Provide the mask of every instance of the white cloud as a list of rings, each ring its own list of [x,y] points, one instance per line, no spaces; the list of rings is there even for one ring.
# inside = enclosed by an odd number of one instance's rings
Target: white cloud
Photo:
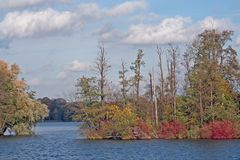
[[[147,5],[145,1],[141,0],[142,1],[128,1],[121,4],[117,5],[111,9],[107,11],[106,10],[107,15],[113,16],[117,16],[127,14],[132,12],[138,9],[143,9],[147,7]]]
[[[84,4],[80,4],[78,7],[77,12],[78,16],[84,19],[95,19],[102,18],[104,15],[103,9],[99,7],[96,3],[82,3]]]
[[[70,65],[68,65],[65,69],[73,72],[84,71],[86,71],[90,69],[91,64],[90,63],[82,62],[78,61],[80,60],[76,60],[72,61]]]
[[[8,13],[0,23],[0,37],[5,39],[18,38],[32,37],[37,36],[41,36],[53,33],[66,33],[67,31],[71,31],[76,24],[76,15],[71,12],[66,11],[62,12],[56,11],[52,9],[47,9],[47,10],[36,12],[25,11],[23,12],[12,12]]]
[[[40,11],[19,11],[7,13],[0,23],[0,41],[8,40],[32,37],[39,37],[55,35],[67,35],[79,30],[89,23],[93,23],[100,19],[119,16],[131,13],[139,9],[143,9],[147,7],[146,1],[142,0],[127,1],[109,8],[100,7],[97,3],[81,3],[78,8],[72,11],[58,11],[50,8]],[[159,21],[159,14],[151,13],[131,17],[140,23],[133,25],[131,25],[127,31],[122,31],[112,28],[104,28],[94,32],[94,33],[98,35],[99,40],[106,42],[116,41],[131,44],[149,44],[184,43],[189,41],[198,33],[199,33],[205,29],[210,29],[214,28],[223,30],[224,29],[236,29],[229,19],[215,19],[212,17],[207,17],[197,22],[192,22],[191,17],[183,17],[179,16],[162,19],[158,24],[148,23],[152,18],[154,22]],[[68,2],[71,0],[18,0],[10,0],[3,4],[0,4],[0,8],[5,6],[6,7],[23,7],[36,5],[41,3],[60,2]]]
[[[215,18],[208,16],[210,17],[206,17],[201,21],[200,22],[200,27],[203,29],[219,29],[221,30],[234,29],[234,25],[232,23],[229,19],[213,19]]]
[[[31,79],[28,83],[28,85],[33,86],[39,86],[41,84],[41,80],[37,78],[35,78]]]
[[[147,22],[152,21],[156,21],[160,19],[160,15],[152,12],[148,13],[147,13],[134,16],[131,18],[129,18],[133,21],[139,22],[140,23],[144,23],[145,21],[149,21]]]
[[[25,8],[39,5],[43,4],[58,3],[66,3],[71,1],[69,0],[0,0],[0,8],[3,9],[10,9]]]
[[[113,8],[101,8],[98,4],[94,3],[84,3],[79,5],[78,8],[78,12],[79,16],[87,18],[98,18],[109,17],[113,17],[125,15],[130,13],[134,11],[139,9],[143,9],[147,6],[146,2],[142,0],[143,1],[127,1],[125,2],[112,7]]]
[[[227,19],[215,19],[211,17],[207,17],[197,22],[193,23],[189,17],[182,17],[178,16],[176,17],[163,19],[159,24],[153,24],[149,25],[145,24],[132,25],[127,32],[127,36],[121,40],[125,43],[132,44],[156,44],[179,43],[185,43],[190,41],[199,33],[206,29],[215,29],[224,30],[228,29],[232,30],[236,27],[231,23],[231,21]]]
[[[110,25],[106,25],[96,31],[94,32],[93,33],[93,34],[98,36],[98,41],[101,42],[111,42],[118,41],[118,40],[123,38],[124,37],[124,33],[123,33],[120,31],[115,29]]]
[[[142,25],[144,24],[136,25],[132,25],[129,30],[128,33],[127,37],[123,40],[125,43],[136,44],[154,44],[159,43],[157,44],[175,43],[186,42],[189,38],[190,34],[189,33],[188,25],[190,24],[191,20],[189,17],[181,17],[177,16],[179,17],[169,18],[163,19],[159,24],[155,25]]]
[[[72,62],[64,67],[63,71],[58,74],[57,77],[59,79],[63,79],[67,77],[70,73],[79,72],[83,72],[91,70],[92,66],[91,68],[91,63],[87,62],[82,62],[78,60],[73,60]]]

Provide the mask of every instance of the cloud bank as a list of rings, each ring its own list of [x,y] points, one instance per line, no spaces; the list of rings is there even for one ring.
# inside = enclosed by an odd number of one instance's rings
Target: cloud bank
[[[125,43],[136,44],[163,44],[171,42],[184,42],[188,39],[189,33],[188,25],[190,24],[191,20],[189,17],[175,17],[173,18],[167,18],[162,20],[159,24],[155,25],[146,25],[142,24],[138,25],[133,25],[129,28],[127,37],[124,40]]]
[[[5,41],[9,42],[14,39],[49,36],[56,35],[69,35],[80,30],[89,24],[99,22],[99,20],[121,16],[132,13],[132,12],[145,9],[147,5],[146,1],[142,0],[138,1],[128,1],[121,3],[109,8],[100,7],[97,3],[80,3],[76,9],[69,11],[60,11],[50,8],[38,11],[31,11],[27,10],[21,11],[15,11],[7,13],[0,22],[0,41],[4,42]],[[116,28],[105,26],[92,32],[98,36],[98,40],[105,42],[114,42],[137,45],[177,43],[185,43],[192,39],[198,33],[206,29],[218,29],[222,30],[227,29],[236,29],[229,19],[215,19],[212,17],[206,17],[202,20],[195,22],[192,21],[191,17],[181,17],[183,16],[170,17],[162,19],[157,18],[159,22],[158,23],[142,23],[147,17],[157,17],[157,15],[153,13],[144,15],[135,18],[142,22],[135,24],[130,24],[127,30],[123,31]],[[32,6],[47,3],[66,3],[71,1],[69,0],[18,0],[20,1],[10,0],[7,1],[1,0],[5,2],[0,5],[0,8],[18,8]],[[237,44],[240,41],[238,37]]]
[[[76,15],[71,12],[67,11],[61,12],[51,9],[47,9],[47,10],[36,12],[27,11],[21,12],[12,12],[8,13],[0,23],[0,36],[3,40],[4,39],[25,38],[30,37],[42,36],[54,33],[65,33],[72,30],[74,26],[79,25],[81,25],[80,22],[76,23]]]
[[[142,24],[134,25],[130,26],[130,27],[127,32],[125,38],[122,39],[123,42],[129,44],[156,44],[179,43],[184,43],[188,42],[193,39],[196,35],[204,30],[209,29],[220,29],[218,30],[234,29],[235,27],[231,22],[230,20],[226,19],[215,19],[212,17],[205,17],[204,19],[194,23],[191,19],[190,17],[185,17],[177,16],[175,17],[162,19],[159,24]]]
[[[74,33],[75,31],[79,30],[88,23],[91,23],[91,20],[96,20],[102,18],[119,16],[123,15],[128,14],[136,10],[145,8],[146,6],[145,1],[128,1],[112,7],[113,8],[102,8],[95,3],[83,3],[79,5],[77,9],[70,11],[60,11],[50,8],[44,10],[36,11],[27,11],[29,10],[8,12],[0,22],[0,40],[9,39],[7,40],[33,37],[40,37],[52,35],[62,35]],[[57,2],[68,2],[69,0],[22,0],[20,1],[10,0],[1,4],[0,8],[12,8],[25,7],[29,6],[38,5],[42,3]]]
[[[17,9],[26,8],[30,7],[37,6],[44,4],[57,3],[67,3],[71,1],[72,0],[0,0],[0,9]]]

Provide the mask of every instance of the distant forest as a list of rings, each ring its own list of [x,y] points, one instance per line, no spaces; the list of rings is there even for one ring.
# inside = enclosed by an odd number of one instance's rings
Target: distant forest
[[[74,113],[73,112],[71,109],[71,103],[68,103],[65,99],[61,98],[54,99],[50,99],[47,97],[43,97],[45,98],[39,98],[38,100],[42,103],[48,106],[49,113],[48,117],[45,118],[45,120],[58,121],[72,121],[72,117]]]

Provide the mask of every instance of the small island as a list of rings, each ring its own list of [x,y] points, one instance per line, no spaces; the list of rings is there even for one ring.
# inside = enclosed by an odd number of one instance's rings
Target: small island
[[[128,67],[123,60],[119,69],[119,86],[111,86],[107,79],[108,73],[111,67],[106,56],[106,50],[102,44],[99,48],[100,52],[95,62],[95,77],[81,77],[76,85],[77,89],[76,113],[73,118],[80,121],[85,122],[82,130],[88,139],[119,139],[124,140],[147,139],[200,139],[231,139],[240,138],[240,67],[236,50],[230,45],[233,32],[228,30],[222,31],[214,30],[206,30],[197,36],[193,42],[187,46],[183,52],[178,46],[171,44],[164,48],[156,47],[156,57],[159,61],[158,66],[159,70],[150,70],[148,76],[142,74],[142,69],[145,65],[144,58],[144,53],[142,49],[138,50],[136,58]],[[166,56],[166,63],[161,59]],[[163,68],[167,68],[167,72],[163,72]],[[144,81],[145,87],[142,86]]]

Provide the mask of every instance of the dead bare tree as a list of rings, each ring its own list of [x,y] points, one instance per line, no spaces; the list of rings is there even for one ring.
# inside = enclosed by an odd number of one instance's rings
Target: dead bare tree
[[[97,73],[99,76],[98,80],[99,90],[99,94],[101,102],[102,106],[104,102],[105,93],[104,90],[106,86],[107,82],[106,76],[109,71],[111,67],[112,66],[108,64],[108,61],[106,57],[106,51],[104,45],[102,44],[103,45],[99,45],[98,47],[100,51],[97,58],[95,62],[95,69]]]
[[[177,108],[176,99],[177,88],[176,73],[176,69],[177,63],[176,59],[178,48],[177,46],[172,46],[174,45],[169,44],[168,53],[170,56],[170,65],[169,63],[170,67],[169,73],[170,93],[171,104],[173,111],[173,116],[175,120],[176,116],[177,110],[176,106]]]
[[[157,101],[156,86],[155,82],[154,69],[152,72],[153,77],[152,75],[153,92],[153,98],[155,113],[155,123],[156,127],[160,126],[158,124],[159,117],[158,119],[158,106]]]
[[[164,89],[164,75],[163,70],[162,59],[162,55],[164,52],[159,46],[158,44],[157,46],[157,52],[159,60],[159,64],[158,62],[160,73],[160,86],[159,84],[160,88],[160,98],[159,96],[160,100],[160,118],[161,120],[163,116],[164,102],[164,94],[165,96]]]

